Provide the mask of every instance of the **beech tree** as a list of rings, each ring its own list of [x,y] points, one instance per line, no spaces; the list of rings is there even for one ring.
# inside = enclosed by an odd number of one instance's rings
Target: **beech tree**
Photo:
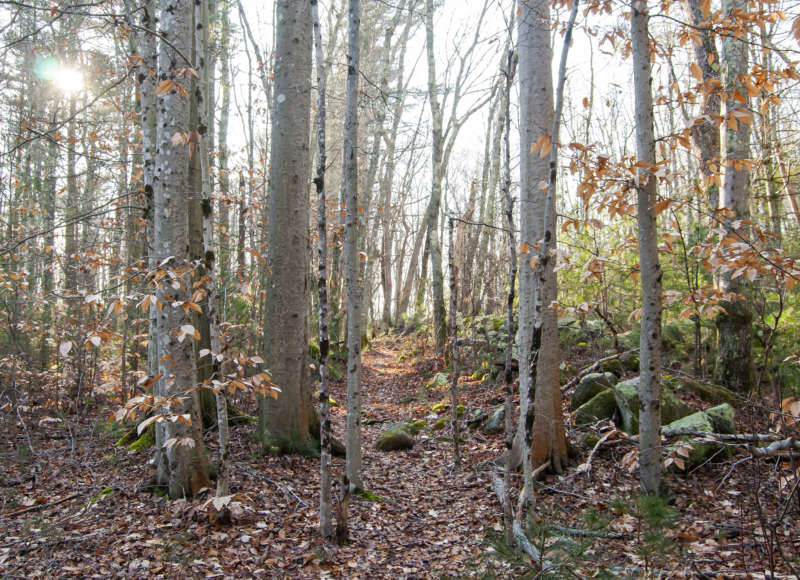
[[[310,369],[308,360],[309,226],[309,156],[312,33],[310,0],[279,0],[276,4],[276,33],[272,127],[272,144],[270,156],[268,250],[268,259],[264,329],[264,359],[272,377],[272,383],[282,390],[276,400],[260,395],[258,433],[263,442],[286,449],[304,445],[310,438],[309,428],[312,414]]]
[[[362,286],[359,263],[359,226],[357,143],[358,139],[359,55],[361,5],[359,0],[348,0],[348,58],[344,139],[343,194],[346,206],[344,253],[347,294],[347,405],[346,446],[347,476],[351,485],[358,489],[364,488],[361,473],[361,336]]]

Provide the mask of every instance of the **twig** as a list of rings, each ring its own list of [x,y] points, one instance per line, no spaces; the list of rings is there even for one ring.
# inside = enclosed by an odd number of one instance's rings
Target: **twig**
[[[31,538],[19,540],[10,543],[4,544],[0,547],[4,548],[27,542],[29,544],[18,548],[13,552],[17,555],[24,554],[33,550],[38,549],[47,545],[53,546],[69,542],[79,542],[92,537],[102,534],[107,534],[108,530],[102,529],[79,536],[56,538],[49,539],[41,538]]]
[[[15,517],[22,514],[36,511],[64,503],[80,496],[81,492],[77,492],[55,501],[47,503],[38,504],[13,511],[7,512],[1,515],[7,517]]]
[[[544,559],[542,553],[529,541],[524,532],[521,523],[516,519],[513,524],[513,534],[517,547],[526,554],[538,565],[541,570],[545,570],[555,567],[552,563]]]
[[[550,528],[558,533],[571,536],[616,539],[620,539],[628,536],[629,534],[625,532],[607,532],[566,527],[555,525],[551,525]]]
[[[285,494],[291,497],[300,504],[305,507],[309,507],[308,503],[298,496],[291,490],[281,485],[277,482],[267,477],[263,477],[263,479],[272,484]]]
[[[591,463],[594,456],[601,445],[612,435],[620,433],[615,429],[611,429],[604,434],[599,441],[595,444],[586,461],[577,467],[576,471],[573,473],[578,473],[585,472],[588,478],[591,467]]]

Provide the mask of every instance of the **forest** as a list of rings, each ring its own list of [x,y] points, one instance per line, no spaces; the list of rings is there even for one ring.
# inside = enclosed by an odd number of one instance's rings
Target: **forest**
[[[278,0],[0,0],[0,578],[798,578],[800,570],[800,227],[800,5],[784,0]]]

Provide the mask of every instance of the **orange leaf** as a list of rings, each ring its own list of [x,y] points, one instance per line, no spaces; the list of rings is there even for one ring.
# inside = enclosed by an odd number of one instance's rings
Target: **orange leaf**
[[[157,90],[157,94],[162,95],[160,94],[165,94],[172,90],[174,86],[174,82],[169,79],[165,79],[158,85]]]

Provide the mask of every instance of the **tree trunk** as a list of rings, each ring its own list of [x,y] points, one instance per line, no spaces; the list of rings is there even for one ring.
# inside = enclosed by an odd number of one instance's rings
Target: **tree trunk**
[[[522,152],[520,186],[521,244],[519,337],[520,345],[520,403],[523,416],[527,413],[531,390],[535,384],[535,416],[531,444],[531,460],[524,464],[525,470],[550,462],[550,469],[559,474],[566,465],[566,442],[560,404],[557,313],[553,305],[556,299],[555,261],[549,250],[555,247],[556,221],[554,192],[543,191],[539,184],[549,182],[551,178],[550,163],[537,152],[531,152],[531,147],[545,139],[552,139],[554,112],[551,60],[549,6],[545,3],[522,3],[519,19],[520,141]],[[520,418],[520,429],[524,432],[526,420]],[[518,435],[519,444],[525,440]]]
[[[425,18],[427,63],[428,69],[428,97],[432,120],[432,179],[430,200],[426,211],[427,231],[427,247],[430,254],[431,265],[433,305],[434,341],[438,355],[443,355],[446,341],[446,316],[443,293],[444,282],[443,277],[441,249],[438,234],[438,219],[441,205],[443,172],[443,123],[436,76],[433,21],[434,5],[433,0],[426,0]]]
[[[637,175],[637,219],[639,234],[640,278],[642,293],[642,312],[640,338],[640,376],[638,390],[640,401],[639,419],[640,423],[640,473],[641,485],[645,493],[658,494],[661,486],[662,469],[660,440],[661,434],[661,388],[659,375],[661,366],[661,312],[662,308],[661,287],[662,272],[660,267],[658,253],[658,237],[655,208],[657,197],[657,185],[655,173],[655,140],[653,124],[653,113],[650,48],[648,32],[649,15],[646,2],[642,0],[633,0],[631,6],[631,31],[633,62],[637,152],[638,162],[647,164],[647,168],[639,168]]]
[[[192,332],[185,332],[190,320],[183,306],[190,298],[192,265],[188,259],[187,216],[188,209],[189,125],[189,102],[179,89],[187,80],[177,70],[192,65],[184,60],[192,54],[192,6],[187,0],[162,0],[160,29],[168,42],[162,42],[159,58],[159,77],[172,83],[158,98],[158,124],[163,130],[158,133],[155,169],[155,215],[154,230],[160,282],[157,295],[161,307],[157,319],[159,379],[157,388],[162,400],[162,413],[180,420],[166,420],[157,424],[157,447],[164,452],[158,456],[157,476],[167,487],[171,498],[190,496],[209,484],[208,472],[202,437],[197,391],[186,392],[196,384],[196,372],[192,346]]]
[[[329,315],[327,289],[327,210],[325,185],[326,151],[326,78],[317,0],[311,0],[316,64],[318,101],[317,110],[317,134],[318,142],[316,175],[314,179],[317,193],[318,263],[319,337],[319,368],[320,392],[319,399],[321,456],[320,461],[320,505],[319,512],[321,537],[327,539],[333,536],[331,496],[331,477],[330,473],[331,453],[331,436],[330,402],[328,376],[329,336],[328,327]]]
[[[259,397],[259,417],[258,434],[262,441],[286,449],[291,445],[303,445],[308,441],[312,408],[308,359],[308,309],[309,199],[308,195],[312,32],[310,0],[280,0],[276,5],[276,36],[270,179],[268,243],[268,263],[264,328],[265,342],[265,360],[273,381],[282,390],[276,400]]]
[[[361,305],[362,282],[359,278],[360,268],[358,252],[359,225],[357,148],[358,130],[358,90],[360,22],[361,10],[360,0],[349,0],[347,88],[344,133],[343,190],[346,206],[344,254],[347,295],[347,395],[346,444],[346,472],[351,485],[358,489],[364,488],[361,473],[361,434],[360,430],[361,398]]]
[[[747,5],[746,0],[724,0],[722,9],[735,27],[742,26],[741,36],[726,35],[723,40],[723,67],[726,96],[726,149],[725,170],[722,203],[725,213],[722,217],[729,236],[736,240],[749,235],[748,228],[740,226],[740,221],[749,219],[750,186],[749,182],[750,172],[748,167],[750,131],[748,90],[741,81],[748,76],[748,48],[746,34],[746,22],[740,20],[741,15],[746,15]],[[721,281],[723,288],[729,292],[740,294],[743,298],[722,302],[723,311],[716,320],[719,341],[714,380],[727,387],[745,393],[753,389],[755,377],[751,350],[752,340],[752,301],[753,286],[743,275],[733,279],[727,273]]]

